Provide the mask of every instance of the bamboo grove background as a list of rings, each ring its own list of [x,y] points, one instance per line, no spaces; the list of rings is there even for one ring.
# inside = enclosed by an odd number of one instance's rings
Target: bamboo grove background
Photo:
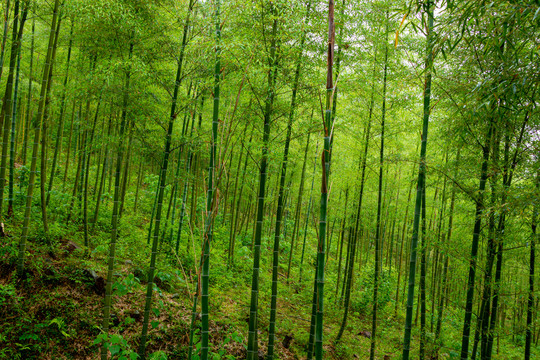
[[[535,272],[540,171],[539,158],[540,6],[537,1],[381,1],[345,0],[270,1],[6,0],[3,4],[0,80],[1,107],[0,210],[0,315],[0,359],[78,358],[161,359],[301,358],[314,359],[531,359],[539,355],[538,282]]]

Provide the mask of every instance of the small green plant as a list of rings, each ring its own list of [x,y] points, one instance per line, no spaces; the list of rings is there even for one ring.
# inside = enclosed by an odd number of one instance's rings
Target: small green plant
[[[16,297],[16,290],[14,285],[10,284],[0,284],[0,305],[4,305],[6,303],[11,299],[17,298]]]
[[[110,335],[102,333],[93,341],[94,345],[103,344],[110,352],[113,358],[120,360],[135,360],[138,358],[138,354],[132,350],[127,342],[121,335],[117,334]]]
[[[103,244],[95,247],[91,252],[91,256],[94,257],[105,257],[108,253],[108,246],[104,244]]]
[[[151,360],[167,360],[167,354],[163,351],[158,351],[153,353],[152,353],[149,358]]]
[[[70,334],[66,332],[66,327],[65,322],[63,319],[59,318],[54,318],[49,322],[48,326],[56,325],[58,330],[65,338],[69,338],[70,336]]]
[[[223,341],[220,346],[220,349],[216,352],[211,352],[210,357],[213,360],[235,360],[236,358],[234,355],[226,354],[225,345],[229,344],[232,341],[243,344],[244,348],[246,348],[243,338],[236,332],[232,333],[228,333],[225,337]],[[201,359],[199,355],[201,347],[201,343],[202,342],[198,341],[195,346],[195,350],[192,359],[195,360]],[[198,333],[198,328],[195,333],[195,336],[199,338]]]
[[[114,295],[119,296],[124,296],[128,294],[133,292],[135,287],[140,284],[140,280],[132,274],[129,274],[128,276],[113,284],[114,294]]]
[[[29,178],[30,170],[27,166],[23,165],[19,166],[20,167],[15,168],[15,176],[19,181],[19,188],[26,187],[28,186],[28,182]]]

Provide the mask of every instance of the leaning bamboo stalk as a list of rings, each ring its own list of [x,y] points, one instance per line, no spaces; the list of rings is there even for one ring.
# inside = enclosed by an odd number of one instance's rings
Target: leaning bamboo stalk
[[[33,192],[35,183],[37,163],[37,159],[41,129],[41,124],[45,102],[48,81],[51,64],[53,45],[55,36],[55,32],[58,14],[60,0],[55,0],[52,20],[49,38],[47,54],[43,72],[39,104],[37,117],[34,120],[34,141],[32,151],[32,158],[30,170],[29,182],[27,190],[24,219],[22,229],[22,233],[19,244],[19,251],[17,265],[17,270],[18,276],[22,276],[24,269],[24,261],[30,220],[30,216],[32,205]]]
[[[388,64],[388,38],[389,13],[387,10],[386,15],[386,30],[384,34],[385,50],[384,71],[383,78],[382,107],[381,130],[380,155],[379,162],[378,196],[377,205],[377,212],[375,236],[375,257],[374,266],[373,289],[372,325],[370,351],[370,360],[375,360],[377,326],[379,279],[382,263],[382,246],[383,239],[381,225],[382,220],[381,218],[383,198],[383,180],[385,127],[386,109],[387,78]]]
[[[258,358],[257,330],[258,326],[258,307],[259,285],[260,258],[263,221],[265,206],[265,201],[268,161],[268,148],[270,132],[270,126],[274,96],[277,67],[276,45],[277,41],[276,37],[278,24],[277,16],[273,22],[269,57],[270,69],[268,73],[268,90],[265,104],[262,155],[260,163],[259,182],[257,209],[257,214],[255,228],[255,233],[253,239],[253,254],[254,258],[253,262],[249,322],[248,339],[247,360],[254,360]]]
[[[17,66],[15,80],[11,121],[10,148],[9,180],[9,184],[8,188],[9,193],[8,206],[8,217],[13,216],[14,189],[14,176],[15,168],[14,170],[15,156],[16,125],[17,109],[17,100],[19,87],[20,69],[20,64],[21,56],[20,51],[17,55]]]
[[[152,243],[152,251],[149,270],[148,271],[148,282],[143,322],[143,327],[141,335],[141,340],[139,348],[139,355],[143,360],[145,357],[146,341],[152,300],[153,284],[158,247],[158,242],[160,231],[160,226],[161,216],[168,164],[170,153],[172,133],[175,119],[177,118],[176,108],[179,90],[182,79],[182,68],[187,40],[187,35],[189,28],[189,22],[191,11],[193,6],[194,0],[190,0],[186,22],[183,31],[183,38],[178,63],[170,113],[164,153],[162,165],[160,173],[159,188],[157,199],[153,240]]]
[[[32,111],[31,112],[32,96],[32,88],[33,80],[32,82],[33,65],[33,61],[35,37],[35,16],[32,21],[32,34],[30,52],[30,60],[28,82],[28,90],[25,121],[25,129],[23,139],[23,143],[22,164],[26,165],[27,156],[28,148],[28,136],[30,132],[30,122]],[[2,68],[0,65],[0,72]]]
[[[63,84],[63,89],[60,102],[60,112],[58,122],[58,127],[54,151],[53,159],[51,167],[51,173],[48,186],[47,191],[46,205],[48,205],[50,200],[50,194],[53,186],[58,156],[62,144],[63,132],[63,123],[66,101],[65,102],[66,97],[68,77],[70,66],[70,62],[72,50],[73,37],[72,39],[73,31],[73,21],[70,32],[70,38],[68,47],[68,51],[66,63],[66,70],[64,79]]]
[[[267,360],[273,360],[274,356],[275,331],[276,327],[278,280],[278,273],[281,230],[282,217],[286,203],[285,198],[285,184],[287,173],[287,169],[293,122],[300,75],[302,57],[306,36],[306,29],[302,34],[299,53],[295,72],[295,76],[291,101],[291,108],[287,125],[287,129],[280,177],[279,184],[277,210],[274,237],[272,268],[271,302],[270,311],[269,338],[268,343]],[[307,3],[306,22],[309,18],[309,14],[311,9],[311,1]]]
[[[0,114],[0,124],[2,143],[0,167],[0,219],[3,219],[4,191],[6,184],[6,168],[8,164],[7,160],[9,147],[10,147],[9,140],[14,98],[14,82],[16,65],[21,46],[21,42],[22,34],[28,11],[28,2],[27,0],[21,14],[19,14],[19,8],[20,2],[17,0],[14,6],[14,13],[11,50],[9,64],[9,71]],[[21,22],[19,28],[19,19]]]
[[[432,40],[433,18],[433,10],[431,7],[434,3],[430,0],[426,6],[428,18],[427,52],[426,65],[423,122],[419,169],[418,175],[412,238],[411,245],[409,267],[409,276],[407,302],[404,337],[403,354],[402,353],[403,360],[409,360],[412,326],[412,321],[414,297],[417,254],[417,248],[420,220],[422,200],[422,192],[424,191],[426,174],[426,157],[428,129],[430,110],[431,88],[431,74],[433,63],[433,56],[432,52],[433,46]]]
[[[122,113],[120,127],[115,173],[114,196],[113,205],[111,238],[109,246],[108,266],[104,304],[104,313],[103,317],[102,330],[104,334],[108,335],[110,315],[110,311],[112,304],[112,291],[116,244],[118,236],[119,208],[120,208],[120,178],[122,161],[124,153],[124,149],[127,109],[130,85],[131,71],[129,68],[126,74],[126,79]],[[107,360],[108,350],[104,341],[101,348],[101,360]],[[130,43],[129,56],[130,61],[133,53],[133,43]]]

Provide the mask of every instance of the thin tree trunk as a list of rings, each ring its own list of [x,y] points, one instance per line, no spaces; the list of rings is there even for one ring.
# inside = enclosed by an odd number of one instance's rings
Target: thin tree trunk
[[[133,213],[135,214],[137,211],[140,187],[142,182],[143,166],[144,158],[143,160],[142,153],[139,158],[139,167],[136,184],[135,198],[134,202]],[[104,166],[105,168],[105,163]]]
[[[55,0],[54,6],[47,53],[42,79],[40,98],[37,117],[34,120],[34,140],[31,165],[30,169],[29,184],[27,189],[26,204],[21,236],[19,244],[19,249],[17,265],[17,272],[19,277],[23,277],[24,267],[24,261],[30,218],[37,165],[37,158],[39,147],[39,142],[41,130],[41,122],[43,117],[45,101],[47,89],[47,85],[52,58],[52,49],[55,37],[54,33],[58,16],[59,0]]]
[[[258,306],[259,284],[260,258],[260,253],[265,202],[265,195],[267,175],[268,159],[268,148],[270,132],[270,125],[272,113],[272,109],[275,93],[274,94],[277,71],[277,56],[276,52],[278,21],[277,16],[274,9],[271,10],[274,17],[271,36],[270,54],[268,59],[270,67],[268,74],[268,90],[264,112],[264,124],[263,137],[262,156],[260,164],[258,200],[257,213],[253,252],[254,256],[252,274],[249,324],[247,356],[247,360],[254,360],[258,358],[257,330],[258,328]]]
[[[188,151],[188,155],[186,165],[186,179],[184,183],[184,186],[182,198],[182,203],[177,234],[176,245],[176,253],[178,254],[182,230],[185,214],[189,181],[190,176],[195,154],[193,152],[190,147]],[[202,122],[202,114],[204,103],[204,92],[201,97],[201,101],[197,131],[200,131]],[[190,242],[188,239],[187,244],[186,253],[189,253],[189,248]]]
[[[303,243],[302,248],[300,265],[299,274],[299,283],[302,284],[302,275],[304,258],[305,252],[307,232],[310,219],[312,204],[312,197],[313,191],[316,172],[317,159],[318,153],[319,142],[317,142],[314,161],[313,172],[312,182],[310,192],[309,200],[304,229]]]
[[[348,211],[348,206],[347,208],[348,200],[349,188],[347,186],[345,196],[345,213],[342,222],[339,238],[340,243],[338,247],[339,248],[338,263],[337,270],[338,274],[337,275],[336,288],[335,292],[336,302],[338,299],[338,293],[341,275],[342,262],[343,246],[344,239],[348,216],[347,217]]]
[[[385,44],[385,55],[383,81],[383,98],[382,107],[381,130],[380,156],[379,163],[378,195],[377,208],[377,215],[375,235],[375,263],[374,261],[373,294],[372,325],[370,351],[370,360],[375,360],[377,321],[378,301],[379,279],[381,267],[382,241],[381,217],[383,197],[383,177],[384,155],[384,135],[385,127],[386,105],[387,78],[388,60],[388,41],[389,13],[387,10],[386,15],[386,29],[384,38]]]
[[[6,0],[6,7],[4,15],[4,21],[3,34],[1,47],[0,52],[1,50],[0,57],[0,78],[1,80],[3,70],[5,51],[6,44],[7,40],[9,23],[10,3],[10,0]]]
[[[374,105],[375,88],[375,84],[373,81],[371,91],[370,102],[368,120],[368,124],[366,125],[364,146],[361,167],[361,171],[360,188],[358,198],[358,203],[356,209],[355,224],[354,231],[351,238],[353,243],[349,242],[348,247],[343,286],[345,291],[344,308],[344,312],[343,317],[338,335],[336,337],[335,343],[339,342],[344,332],[346,326],[349,308],[354,269],[354,263],[358,238],[360,230],[360,218],[366,177],[367,161],[367,155],[369,147],[369,143]],[[374,45],[374,74],[375,76],[376,62],[376,48]]]
[[[230,227],[229,242],[227,260],[228,267],[234,263],[232,260],[234,259],[234,251],[236,224],[238,219],[239,207],[239,201],[237,205],[237,197],[238,183],[240,179],[244,180],[245,172],[245,167],[244,169],[244,173],[240,178],[240,167],[242,163],[242,159],[244,154],[244,148],[245,146],[242,141],[242,148],[240,149],[240,153],[236,170],[236,175],[234,187],[232,204],[231,209],[231,218]],[[243,132],[242,139],[244,138],[247,130],[248,125],[247,124]],[[246,155],[245,166],[247,166],[248,153]],[[250,137],[249,143],[251,143],[253,131]]]
[[[422,192],[425,191],[426,161],[427,140],[430,111],[431,87],[431,73],[433,65],[433,46],[432,35],[434,19],[433,18],[433,1],[429,0],[426,5],[426,10],[428,18],[427,45],[427,52],[424,96],[423,125],[420,158],[415,206],[415,211],[413,225],[413,231],[411,243],[408,290],[404,337],[403,354],[402,353],[403,360],[409,360],[411,337],[413,308],[417,254],[417,247],[419,228],[422,199]]]
[[[133,141],[133,131],[134,123],[133,121],[128,125],[129,129],[129,136],[126,161],[126,165],[124,168],[124,172],[122,180],[121,191],[121,196],[120,211],[119,216],[122,217],[124,209],[125,201],[125,197],[127,190],[129,180],[130,166],[129,166],[131,159],[131,152]]]
[[[80,183],[81,172],[83,171],[82,163],[83,161],[81,144],[82,142],[82,135],[78,133],[78,140],[76,144],[76,150],[75,155],[78,156],[77,167],[72,193],[69,209],[67,213],[66,222],[69,222],[73,213],[73,209],[78,190]],[[78,130],[80,131],[80,127]]]
[[[482,217],[484,210],[483,194],[485,190],[488,175],[487,173],[491,139],[493,128],[493,121],[491,118],[486,139],[486,145],[483,146],[483,159],[481,169],[480,182],[478,194],[479,194],[476,200],[476,212],[471,251],[471,257],[469,265],[469,272],[467,286],[467,290],[465,312],[465,316],[462,335],[461,358],[463,360],[467,360],[468,356],[469,339],[470,333],[474,291],[478,249],[478,245],[480,236]]]
[[[426,236],[427,232],[426,225],[426,187],[424,183],[424,188],[422,192],[421,236],[420,251],[421,260],[420,267],[420,279],[419,283],[420,291],[419,290],[420,299],[419,303],[420,309],[420,333],[419,356],[419,360],[425,360],[426,336],[426,267],[427,269],[426,250],[427,241]]]
[[[170,152],[172,132],[175,119],[177,115],[176,110],[179,89],[182,79],[182,68],[184,56],[185,46],[187,42],[187,35],[189,28],[189,21],[194,0],[190,0],[188,7],[188,12],[184,26],[183,33],[183,38],[179,58],[174,88],[168,127],[165,145],[164,155],[160,173],[159,188],[157,199],[157,205],[155,219],[155,226],[152,244],[152,252],[148,274],[148,282],[141,339],[139,350],[139,356],[145,360],[145,354],[146,342],[152,298],[154,274],[158,248],[158,240],[159,236],[162,206],[165,188],[168,163]],[[204,353],[204,339],[206,335],[203,332],[203,355]],[[205,294],[203,290],[203,307],[204,309]],[[214,95],[219,99],[219,93]],[[203,356],[202,360],[207,360]],[[205,322],[203,314],[203,323]]]
[[[532,221],[531,225],[532,235],[530,246],[529,276],[529,288],[527,306],[526,335],[524,360],[529,360],[531,357],[531,346],[534,334],[533,316],[534,310],[534,300],[535,298],[534,293],[535,271],[535,247],[538,236],[536,232],[538,212],[538,207],[535,203],[533,210]],[[536,189],[538,193],[540,186],[540,173],[538,173],[536,177]]]
[[[9,140],[11,124],[12,114],[14,106],[14,86],[13,86],[16,70],[17,60],[19,56],[22,35],[28,11],[28,2],[26,2],[21,15],[19,12],[19,0],[16,0],[14,6],[14,12],[11,49],[9,64],[9,71],[0,114],[0,128],[2,131],[2,145],[0,171],[0,219],[3,219],[3,215],[6,180],[6,172],[8,153],[10,146]],[[19,27],[19,19],[21,21]]]
[[[32,88],[33,80],[32,82],[33,70],[33,65],[35,34],[35,17],[33,17],[32,24],[32,32],[30,54],[30,60],[28,80],[28,90],[26,110],[25,123],[25,128],[23,140],[23,145],[22,164],[26,165],[27,156],[28,148],[28,137],[30,132],[31,124],[30,120],[32,116],[31,106],[32,104]],[[2,68],[0,65],[0,73]]]
[[[73,135],[74,123],[76,108],[76,103],[77,102],[73,101],[73,105],[71,118],[70,133],[69,131],[68,142],[67,151],[65,163],[65,169],[63,178],[62,189],[64,190],[66,183],[69,167],[70,159],[70,155],[72,148],[72,139]]]
[[[218,184],[215,180],[216,155],[218,136],[220,89],[221,65],[221,34],[220,11],[220,1],[217,0],[215,4],[215,30],[216,38],[215,55],[213,103],[212,132],[212,140],[210,150],[210,161],[208,173],[208,181],[206,205],[205,223],[202,254],[201,271],[201,360],[207,360],[209,353],[209,270],[210,250],[213,234],[213,223],[217,210],[217,205],[215,197],[217,196],[217,189],[213,188]]]
[[[66,70],[63,85],[63,91],[61,97],[60,108],[60,112],[58,122],[58,127],[54,151],[53,159],[51,167],[51,171],[48,188],[47,189],[46,205],[48,205],[50,200],[50,193],[53,186],[56,169],[58,155],[61,147],[63,135],[63,122],[65,107],[65,101],[67,88],[68,76],[70,67],[70,63],[72,47],[73,39],[72,40],[73,30],[73,22],[72,24],[70,34],[70,38],[68,47],[68,51],[66,63]]]
[[[441,293],[438,305],[436,330],[435,331],[435,341],[437,353],[442,345],[440,339],[445,301],[448,297],[448,278],[447,278],[449,263],[449,257],[447,251],[444,252],[444,264],[440,294]],[[454,182],[452,189],[450,204],[448,224],[448,229],[446,237],[446,243],[450,245],[453,231],[453,221],[456,193],[456,186]],[[460,154],[461,148],[458,148],[456,157],[455,172],[454,177],[457,178],[459,166]]]
[[[126,80],[124,87],[123,105],[120,126],[115,173],[114,199],[113,204],[111,240],[109,246],[107,277],[105,293],[103,322],[102,325],[103,333],[108,335],[109,329],[110,310],[112,305],[112,295],[113,277],[115,262],[115,256],[116,244],[118,236],[118,228],[120,205],[120,191],[121,168],[123,161],[123,155],[125,148],[125,136],[127,124],[127,110],[129,95],[131,73],[131,69],[127,69]],[[108,354],[108,346],[104,341],[101,347],[101,360],[107,360]],[[130,42],[129,53],[129,60],[131,60],[133,52],[133,42]]]
[[[43,230],[46,235],[48,232],[48,221],[46,199],[46,192],[47,158],[48,125],[49,117],[51,87],[53,80],[53,74],[60,30],[62,18],[60,13],[58,20],[55,36],[53,44],[52,55],[50,67],[48,74],[47,88],[44,109],[44,113],[41,126],[42,130],[41,149],[41,159],[40,168],[41,172],[40,183],[41,210],[42,216]]]
[[[176,216],[176,205],[178,189],[178,179],[180,175],[181,154],[183,153],[183,146],[179,151],[178,159],[177,168],[175,176],[175,182],[173,191],[171,196],[174,196],[172,216],[171,215],[170,230],[169,235],[167,240],[172,247],[172,241],[174,229],[174,224]],[[191,165],[192,155],[192,151],[190,146],[188,144],[188,150],[186,156],[186,175],[185,184],[188,185],[188,178]],[[191,126],[189,137],[190,141],[193,139],[193,134],[196,114],[197,108],[196,103],[191,113],[192,117]],[[179,240],[176,245],[176,253],[178,253],[179,245]],[[182,212],[180,221],[184,220],[183,219],[183,214]],[[184,206],[186,202],[182,201],[182,206]],[[194,96],[195,103],[197,99],[197,96]],[[180,239],[178,236],[178,240]]]
[[[311,132],[308,131],[308,133],[304,155],[304,161],[303,161],[301,177],[294,219],[295,222],[291,236],[291,243],[290,247],[288,264],[287,273],[287,280],[289,280],[293,254],[295,246],[295,238],[297,238],[299,233],[300,221],[301,208],[304,189],[305,175],[309,146]]]
[[[493,211],[488,212],[488,238],[486,260],[486,265],[484,271],[484,281],[480,309],[477,318],[477,325],[474,338],[471,359],[475,360],[477,352],[478,342],[482,339],[481,355],[483,359],[486,352],[487,339],[489,328],[489,313],[491,305],[493,266],[496,254],[496,246],[495,215]],[[500,141],[499,131],[495,129],[492,135],[492,158],[491,163],[493,168],[498,169]],[[496,172],[490,177],[491,193],[491,206],[493,209],[496,205],[498,194],[497,183],[498,177]]]
[[[409,208],[414,182],[415,181],[411,181],[409,188],[408,197],[405,214],[403,219],[403,223],[401,237],[400,253],[399,257],[398,268],[398,276],[396,288],[396,299],[394,313],[396,316],[399,302],[400,287],[401,277],[401,270],[403,253],[403,249],[406,245],[406,236],[408,228],[407,226],[409,223],[408,219],[409,215]],[[416,164],[413,164],[411,174],[411,178],[414,177],[415,170]],[[405,260],[409,257],[408,251],[406,248]],[[408,275],[407,270],[409,268],[405,267],[405,277],[409,276]],[[405,288],[404,286],[403,292],[405,292]]]
[[[102,173],[96,199],[96,205],[92,222],[92,228],[94,229],[97,223],[98,219],[99,211],[102,200],[101,198],[103,193],[103,189],[105,181],[106,173],[108,169],[109,165],[109,140],[111,136],[112,124],[112,114],[109,118],[109,124],[107,132],[107,137],[105,142],[104,159],[104,163],[102,169]]]
[[[14,166],[16,153],[15,152],[16,128],[17,106],[17,100],[19,85],[21,52],[19,51],[17,55],[17,65],[13,98],[13,104],[11,118],[11,122],[10,151],[10,156],[9,179],[9,188],[8,217],[12,217],[13,213],[14,189],[14,174],[15,170]]]
[[[296,105],[296,97],[298,89],[303,51],[306,36],[306,32],[304,31],[301,38],[299,55],[296,67],[294,83],[292,92],[291,107],[289,114],[282,164],[281,165],[281,174],[279,182],[278,199],[274,238],[272,269],[272,281],[270,314],[269,335],[267,355],[267,360],[274,360],[274,355],[275,330],[276,324],[277,300],[278,274],[279,258],[281,231],[281,224],[285,201],[284,196],[290,143],[291,141],[292,127],[294,119],[294,112]],[[311,7],[311,1],[307,3],[306,18],[307,23]]]

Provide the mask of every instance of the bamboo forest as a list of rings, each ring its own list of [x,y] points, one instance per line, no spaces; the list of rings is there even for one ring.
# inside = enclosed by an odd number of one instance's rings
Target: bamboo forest
[[[0,63],[0,359],[232,360],[236,359],[497,360],[540,359],[540,285],[536,255],[540,184],[540,0],[2,0]]]

